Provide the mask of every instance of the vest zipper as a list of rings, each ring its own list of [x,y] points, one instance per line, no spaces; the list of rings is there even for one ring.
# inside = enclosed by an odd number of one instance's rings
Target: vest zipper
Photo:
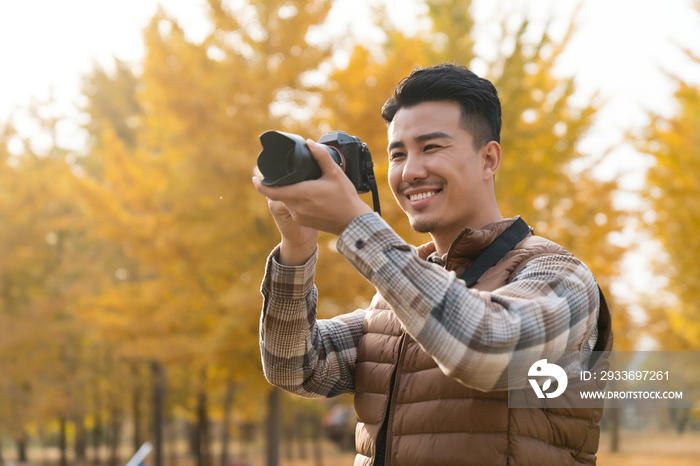
[[[397,362],[394,383],[392,384],[390,396],[389,411],[387,422],[387,428],[385,444],[385,451],[384,466],[389,466],[392,464],[391,457],[392,429],[395,407],[395,400],[397,394],[401,372],[400,368],[402,364],[404,356],[406,343],[406,333],[405,329],[402,329],[401,340]]]

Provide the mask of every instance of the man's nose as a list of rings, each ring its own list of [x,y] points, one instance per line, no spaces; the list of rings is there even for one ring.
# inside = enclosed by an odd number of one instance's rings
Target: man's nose
[[[421,161],[419,157],[415,155],[409,154],[406,159],[403,169],[402,177],[403,181],[408,182],[412,182],[423,179],[427,178],[428,174],[426,169],[424,165]]]

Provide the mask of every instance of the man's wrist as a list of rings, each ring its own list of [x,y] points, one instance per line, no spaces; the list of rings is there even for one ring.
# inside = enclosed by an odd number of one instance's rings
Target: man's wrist
[[[280,245],[279,254],[277,260],[280,265],[289,266],[300,266],[305,265],[308,260],[312,257],[316,250],[317,246],[317,237],[312,241],[300,244],[291,244],[283,239]]]

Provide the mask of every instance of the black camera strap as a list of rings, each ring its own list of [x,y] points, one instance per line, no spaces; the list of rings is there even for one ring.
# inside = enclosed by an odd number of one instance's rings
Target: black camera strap
[[[376,180],[373,173],[371,173],[369,179],[370,186],[372,194],[373,202],[373,210],[381,216],[380,206],[379,199],[378,190]]]
[[[465,281],[468,287],[472,287],[485,272],[499,261],[521,241],[533,229],[519,216],[513,223],[491,243],[476,259],[459,278]]]
[[[362,151],[364,159],[365,170],[370,187],[372,195],[373,203],[373,210],[381,216],[380,204],[377,184],[373,169],[373,164],[369,150],[363,142],[363,151]]]

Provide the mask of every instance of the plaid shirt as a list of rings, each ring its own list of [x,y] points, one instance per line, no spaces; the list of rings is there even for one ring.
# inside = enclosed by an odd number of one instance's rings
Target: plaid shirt
[[[435,264],[419,258],[414,247],[408,245],[375,213],[358,216],[338,238],[337,248],[376,289],[388,303],[406,330],[437,363],[443,372],[468,386],[482,391],[503,390],[529,387],[527,379],[507,381],[508,361],[515,351],[546,352],[577,351],[582,356],[577,360],[560,361],[569,377],[576,377],[590,355],[597,338],[597,320],[600,303],[597,284],[590,270],[580,261],[569,255],[549,255],[533,259],[521,269],[510,283],[492,292],[468,289],[456,275]],[[362,310],[325,320],[316,320],[317,289],[313,283],[317,251],[303,266],[291,267],[280,265],[276,260],[279,251],[277,247],[270,256],[261,290],[264,300],[260,331],[260,341],[264,372],[271,383],[293,393],[307,397],[329,397],[344,393],[354,393],[354,372],[364,317],[368,311]]]

